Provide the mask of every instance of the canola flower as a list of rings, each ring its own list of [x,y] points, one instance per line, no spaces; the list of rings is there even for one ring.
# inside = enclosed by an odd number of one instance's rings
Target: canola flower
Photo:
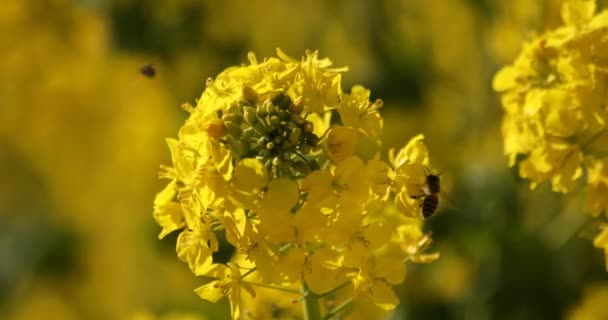
[[[431,262],[439,255],[423,253],[432,240],[422,232],[423,221],[420,210],[420,201],[411,196],[420,195],[430,157],[420,134],[400,150],[390,152],[390,164],[381,159],[382,118],[378,110],[383,106],[380,100],[370,101],[370,91],[362,86],[354,86],[349,93],[341,91],[341,75],[348,68],[333,68],[330,59],[320,59],[317,52],[309,52],[299,61],[277,49],[278,58],[270,58],[260,62],[253,53],[248,54],[249,64],[226,69],[215,78],[207,80],[206,87],[196,106],[184,105],[190,116],[180,130],[177,139],[167,139],[172,158],[172,166],[163,166],[160,176],[171,181],[155,198],[153,216],[162,228],[159,238],[178,231],[177,256],[189,265],[192,272],[209,280],[194,291],[203,299],[215,302],[225,297],[229,298],[232,318],[257,318],[253,314],[264,315],[263,306],[254,307],[256,291],[272,289],[300,297],[291,303],[301,303],[302,315],[308,319],[329,319],[338,315],[344,319],[357,319],[359,315],[351,311],[358,305],[371,305],[380,310],[392,310],[399,302],[391,286],[404,282],[407,262]],[[223,232],[236,252],[229,263],[214,262],[213,253],[219,250],[218,232]]]
[[[585,211],[596,218],[608,210],[608,133],[607,127],[608,115],[607,99],[608,63],[608,10],[595,14],[596,4],[591,0],[572,0],[564,2],[561,12],[565,25],[536,36],[524,45],[520,54],[513,64],[502,68],[495,76],[493,86],[496,91],[500,92],[505,113],[502,124],[505,152],[511,166],[518,164],[520,176],[531,181],[531,189],[545,181],[550,182],[553,191],[565,193],[573,191],[579,183],[584,184],[585,198]],[[604,249],[608,258],[608,242],[605,229],[595,240],[595,245]]]

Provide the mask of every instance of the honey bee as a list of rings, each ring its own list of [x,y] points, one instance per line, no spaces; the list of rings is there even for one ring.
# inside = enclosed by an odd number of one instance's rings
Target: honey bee
[[[439,199],[438,195],[441,191],[440,184],[440,176],[443,172],[438,173],[440,174],[432,174],[428,168],[424,168],[426,169],[425,184],[419,187],[423,194],[415,196],[411,196],[411,198],[416,199],[423,199],[421,204],[423,219],[427,219],[434,215],[437,209],[439,203]]]
[[[140,68],[140,73],[145,76],[149,78],[153,78],[156,74],[156,70],[154,66],[151,64],[146,64]]]

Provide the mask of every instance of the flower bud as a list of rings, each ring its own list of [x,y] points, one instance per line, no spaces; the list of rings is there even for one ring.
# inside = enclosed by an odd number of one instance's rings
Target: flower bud
[[[303,98],[304,97],[300,96],[296,98],[291,105],[290,104],[289,111],[293,114],[297,114],[299,115],[303,110]]]
[[[257,141],[257,145],[260,146],[265,146],[268,141],[269,140],[265,137],[260,137]]]
[[[243,110],[243,116],[245,120],[249,125],[253,125],[257,122],[256,109],[252,107],[245,107]]]
[[[318,136],[312,133],[307,133],[305,137],[307,143],[314,147],[315,146],[318,144],[319,140],[320,140]]]
[[[229,113],[222,116],[222,120],[225,122],[229,121],[238,124],[242,123],[243,117],[241,114],[235,113]]]
[[[287,130],[291,131],[292,130],[296,128],[299,128],[295,122],[293,121],[288,121],[285,126]]]
[[[269,151],[271,150],[264,149],[262,150],[258,153],[260,158],[263,159],[270,157],[271,152]]]
[[[312,150],[312,146],[306,143],[301,143],[298,147],[301,153],[306,154],[310,153]]]
[[[240,125],[235,122],[231,121],[224,121],[224,124],[226,128],[227,128],[229,132],[233,137],[237,138],[241,136],[242,132]]]
[[[263,104],[264,110],[268,113],[266,114],[273,115],[276,111],[276,109],[272,102],[270,100],[266,100]]]
[[[375,110],[379,109],[383,107],[384,103],[381,99],[376,99],[378,100],[375,100],[372,104],[371,108]]]
[[[190,113],[193,113],[195,109],[190,103],[183,103],[181,106],[182,109]]]
[[[308,175],[311,171],[308,165],[303,161],[298,161],[296,162],[292,162],[291,166],[295,171],[304,175]]]
[[[254,104],[257,102],[258,98],[258,96],[256,92],[251,87],[247,86],[243,86],[242,89],[242,96],[244,100]]]
[[[258,105],[256,109],[256,114],[260,119],[264,119],[268,114],[266,110],[266,109],[265,105]]]
[[[252,127],[248,127],[243,130],[243,136],[246,138],[248,138],[254,135],[255,129]]]
[[[202,125],[202,129],[209,137],[217,139],[221,138],[227,134],[228,130],[224,123],[221,119],[213,119],[211,120],[206,122]]]
[[[272,164],[277,167],[278,167],[282,165],[283,161],[281,158],[277,157],[275,157],[274,159],[273,157]]]
[[[290,120],[291,117],[289,113],[283,110],[280,110],[278,113],[279,119],[285,121]]]
[[[273,97],[271,102],[272,102],[273,105],[278,106],[281,102],[283,99],[285,95],[283,92],[279,92],[278,94]]]
[[[308,133],[312,133],[314,131],[314,127],[311,121],[305,121],[303,127],[304,132]]]
[[[321,169],[319,164],[316,160],[312,159],[311,158],[308,162],[308,166],[312,171]]]
[[[240,145],[242,153],[245,154],[247,154],[250,150],[250,146],[249,142],[245,140],[241,140],[241,145]]]
[[[283,96],[279,102],[278,103],[278,108],[282,110],[287,110],[290,106],[292,103],[291,98],[287,95],[283,95]]]
[[[296,145],[299,140],[301,136],[302,132],[301,128],[297,127],[293,129],[292,129],[289,136],[289,141],[292,145]]]
[[[298,114],[292,114],[292,121],[299,126],[302,126],[304,124],[306,120]]]
[[[280,123],[280,118],[276,115],[272,115],[270,118],[270,123],[274,124],[276,125]]]

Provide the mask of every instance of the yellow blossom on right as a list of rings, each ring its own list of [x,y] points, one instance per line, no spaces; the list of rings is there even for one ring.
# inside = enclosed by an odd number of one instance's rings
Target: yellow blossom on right
[[[501,100],[505,113],[502,124],[505,154],[508,158],[510,166],[518,165],[520,176],[531,181],[531,189],[543,182],[550,182],[553,191],[564,193],[572,192],[578,184],[583,183],[585,190],[585,211],[595,218],[608,211],[608,134],[606,126],[608,119],[608,11],[596,12],[595,0],[569,0],[564,2],[561,13],[565,25],[536,36],[523,45],[523,49],[512,65],[505,66],[494,76],[493,89],[501,94]]]

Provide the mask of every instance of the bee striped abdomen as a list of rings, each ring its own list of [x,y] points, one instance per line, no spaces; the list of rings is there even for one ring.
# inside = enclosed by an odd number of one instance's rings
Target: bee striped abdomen
[[[424,218],[427,219],[431,217],[435,212],[438,206],[438,197],[435,195],[431,195],[424,196],[424,199],[422,203],[422,213]]]

